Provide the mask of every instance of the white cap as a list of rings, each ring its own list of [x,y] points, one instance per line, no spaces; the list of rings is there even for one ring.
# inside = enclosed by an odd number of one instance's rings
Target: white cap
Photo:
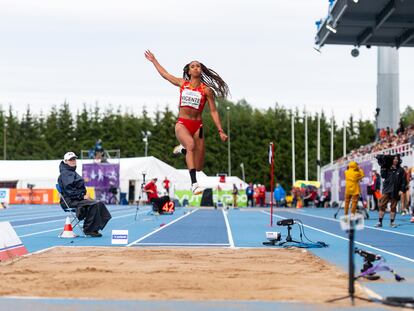
[[[73,158],[77,158],[76,154],[73,152],[67,152],[64,156],[64,161],[65,161],[69,160]]]

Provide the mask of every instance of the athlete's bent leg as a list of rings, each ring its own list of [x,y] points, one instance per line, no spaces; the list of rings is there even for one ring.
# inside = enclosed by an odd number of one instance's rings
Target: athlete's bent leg
[[[194,142],[195,146],[194,151],[194,159],[195,167],[197,171],[201,171],[202,170],[204,166],[205,152],[204,137],[203,132],[203,128],[201,127],[194,135]]]

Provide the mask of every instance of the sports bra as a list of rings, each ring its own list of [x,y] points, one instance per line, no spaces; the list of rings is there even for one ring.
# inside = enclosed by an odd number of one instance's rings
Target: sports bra
[[[199,111],[202,112],[206,101],[206,97],[205,90],[206,85],[202,83],[196,88],[192,88],[189,81],[185,81],[182,85],[180,89],[180,107],[188,107]]]

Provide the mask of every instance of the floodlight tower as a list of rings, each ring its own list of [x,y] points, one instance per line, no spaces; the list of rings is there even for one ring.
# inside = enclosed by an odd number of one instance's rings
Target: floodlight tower
[[[377,120],[377,126],[379,129],[389,127],[395,130],[397,130],[400,116],[399,101],[399,56],[397,48],[385,47],[378,47],[378,54],[377,58],[378,62],[377,66],[377,109],[378,113]]]

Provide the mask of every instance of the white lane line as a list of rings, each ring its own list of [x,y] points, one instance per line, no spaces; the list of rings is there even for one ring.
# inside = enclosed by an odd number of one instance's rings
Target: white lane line
[[[370,245],[355,241],[355,245],[356,244],[366,247],[385,253],[396,257],[410,262],[414,263],[414,259],[410,258],[394,253],[375,247]],[[338,238],[347,241],[349,241],[349,239],[317,228],[307,225],[304,224],[304,228],[305,227],[324,233]],[[286,219],[285,217],[277,216],[278,215],[273,215],[273,217],[276,217],[282,219]],[[260,212],[270,215],[270,213],[263,211]]]
[[[58,213],[61,215],[51,216],[52,217],[63,217],[60,219],[54,220],[42,222],[33,223],[21,225],[13,226],[13,228],[18,228],[32,226],[49,223],[58,222],[64,221],[68,215],[66,214]],[[139,213],[137,214],[143,214],[141,213],[143,212]],[[119,212],[121,211],[117,211],[115,212]],[[116,219],[115,217],[112,218]],[[29,219],[32,220],[34,219]],[[113,210],[112,212],[114,212]],[[40,217],[39,219],[41,219]]]
[[[44,233],[55,231],[62,230],[62,227],[60,227],[58,228],[53,229],[37,232],[31,233],[23,235],[19,235],[20,238],[25,237],[37,235]],[[133,213],[120,216],[113,217],[110,219],[117,219],[127,217],[133,215],[135,215],[135,212]],[[145,211],[143,212],[137,214],[144,214],[149,212],[147,211]]]
[[[227,230],[228,239],[230,247],[230,248],[234,248],[235,247],[233,238],[231,228],[227,217],[227,213],[223,208],[222,211],[224,218]]]
[[[159,246],[200,246],[229,246],[229,244],[227,243],[140,243],[137,245],[152,246],[150,245]]]
[[[64,220],[67,217],[62,216],[62,218],[57,220],[42,222],[33,223],[29,224],[13,226],[14,228],[18,228],[31,226],[43,224],[57,222]]]
[[[188,216],[197,211],[198,211],[198,209],[194,209],[196,210],[191,211],[187,214],[183,215],[167,224],[153,231],[138,239],[128,244],[127,247],[129,247],[137,243],[138,243],[148,237],[163,229],[184,218]]]
[[[292,213],[297,215],[306,216],[322,219],[328,220],[336,222],[341,222],[339,220],[326,217],[322,216],[318,216],[309,214],[301,213],[294,211],[280,211],[283,212]],[[367,228],[374,230],[382,231],[405,236],[414,237],[414,235],[406,233],[399,232],[381,228],[378,228],[370,226],[365,225],[364,227]]]

